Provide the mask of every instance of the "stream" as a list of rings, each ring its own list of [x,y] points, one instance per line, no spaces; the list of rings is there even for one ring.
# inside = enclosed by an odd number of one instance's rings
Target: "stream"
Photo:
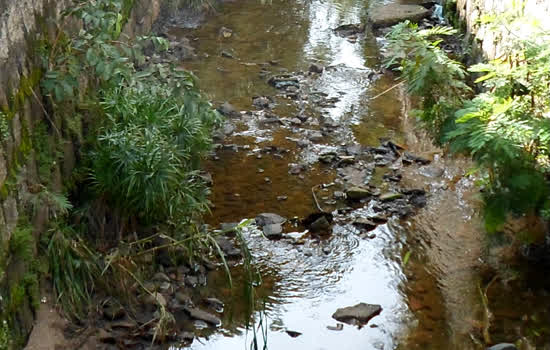
[[[480,349],[470,334],[479,337],[483,313],[478,286],[485,279],[480,274],[480,258],[485,241],[479,216],[473,182],[463,176],[470,164],[464,160],[448,160],[426,140],[414,138],[411,121],[407,119],[408,103],[403,90],[395,89],[377,96],[395,84],[394,76],[380,73],[379,41],[368,28],[365,33],[342,35],[332,30],[343,24],[364,23],[368,7],[384,5],[392,1],[360,0],[243,0],[226,3],[197,28],[172,28],[171,35],[189,38],[198,55],[197,59],[183,62],[183,66],[195,73],[204,92],[217,106],[229,101],[236,111],[223,128],[225,134],[205,168],[213,178],[211,193],[212,211],[206,221],[214,228],[265,213],[275,213],[289,219],[305,217],[317,211],[316,197],[324,211],[333,212],[347,207],[345,201],[333,200],[347,186],[342,177],[355,177],[384,191],[397,186],[383,179],[390,171],[385,167],[376,167],[363,174],[358,166],[352,174],[342,174],[342,169],[319,162],[319,156],[350,146],[377,147],[384,141],[390,140],[432,160],[429,166],[414,164],[403,169],[400,187],[425,189],[429,194],[428,205],[401,219],[395,216],[366,234],[344,219],[335,221],[328,236],[310,236],[298,244],[292,239],[269,240],[253,227],[243,230],[263,282],[256,289],[256,306],[266,318],[267,336],[258,335],[260,347],[265,339],[270,349]],[[201,329],[189,349],[220,349],[227,350],[248,348],[254,334],[245,327],[247,320],[244,271],[242,265],[232,267],[233,287],[229,286],[223,268],[209,273],[208,286],[193,292],[199,295],[218,298],[225,303],[221,327]],[[336,309],[361,303],[381,304],[382,312],[362,328],[345,324],[341,330],[330,330],[338,323],[331,316]],[[501,341],[516,339],[511,330],[529,326],[521,320],[524,312],[509,313],[495,331]],[[295,89],[278,89],[268,84],[268,77],[287,73],[298,78]],[[494,301],[505,309],[514,299],[512,292],[499,284]],[[355,217],[373,212],[371,205],[350,208],[346,215]],[[306,229],[290,219],[284,233],[301,234]],[[527,306],[535,310],[541,299],[535,291]],[[252,105],[256,96],[267,96],[265,106]],[[322,73],[309,71],[312,63],[324,69]],[[302,333],[296,337],[290,336],[287,331]],[[191,324],[183,329],[194,331]]]

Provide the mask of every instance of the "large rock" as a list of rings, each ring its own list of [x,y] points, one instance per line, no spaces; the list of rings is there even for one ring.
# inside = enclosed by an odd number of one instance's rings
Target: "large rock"
[[[381,313],[382,309],[380,305],[375,304],[359,303],[358,305],[337,309],[336,312],[331,316],[338,321],[350,324],[366,324],[371,319]]]
[[[360,200],[368,197],[372,195],[372,193],[370,190],[360,187],[355,186],[350,188],[346,191],[347,198],[351,199],[352,200]]]
[[[373,28],[377,28],[391,26],[403,21],[408,20],[413,22],[417,22],[430,15],[430,11],[420,5],[400,4],[391,4],[375,8],[369,15],[369,20],[372,24]]]

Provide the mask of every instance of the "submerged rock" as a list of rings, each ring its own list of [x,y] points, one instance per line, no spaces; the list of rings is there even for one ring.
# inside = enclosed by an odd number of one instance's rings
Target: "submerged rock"
[[[338,35],[343,37],[347,37],[356,35],[365,31],[365,25],[363,24],[345,24],[337,27],[332,30]]]
[[[372,24],[373,28],[388,27],[404,21],[409,20],[413,22],[417,22],[430,15],[430,11],[422,6],[418,5],[402,4],[388,4],[390,5],[381,6],[372,10],[369,15],[369,20]]]
[[[308,70],[313,73],[319,73],[319,74],[323,72],[324,68],[322,65],[317,64],[313,63],[315,64],[311,64]]]
[[[382,309],[381,305],[375,304],[360,303],[356,305],[348,307],[340,308],[331,316],[338,321],[354,325],[358,324],[361,325],[367,324],[369,320],[381,313]]]
[[[228,117],[232,117],[237,118],[235,117],[240,117],[240,114],[235,107],[228,102],[224,102],[221,106],[217,108],[217,111],[223,115]]]

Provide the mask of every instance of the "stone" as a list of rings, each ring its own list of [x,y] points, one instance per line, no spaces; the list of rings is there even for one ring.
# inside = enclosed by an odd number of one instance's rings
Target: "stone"
[[[340,191],[335,191],[333,194],[333,198],[337,200],[341,200],[345,198],[345,196],[346,196],[344,192]]]
[[[514,344],[508,343],[500,343],[487,348],[487,350],[518,350],[516,346]]]
[[[111,321],[120,319],[126,315],[126,312],[122,306],[117,303],[113,303],[111,302],[104,306],[103,310],[103,314],[104,318]]]
[[[238,225],[239,224],[234,222],[232,223],[222,223],[220,224],[220,228],[224,234],[228,235],[233,234],[236,232],[236,228]]]
[[[234,32],[230,29],[222,26],[219,31],[220,38],[221,37],[226,38],[230,38]]]
[[[337,309],[336,312],[331,316],[338,321],[354,325],[358,323],[359,324],[367,324],[369,320],[381,313],[382,309],[381,305],[375,304],[360,303],[353,306],[341,308]]]
[[[418,5],[404,4],[388,4],[390,5],[381,6],[374,9],[369,13],[369,22],[372,23],[373,28],[378,28],[391,26],[406,20],[413,22],[417,22],[430,15],[430,11],[422,6]]]
[[[184,309],[190,316],[192,318],[196,320],[204,321],[205,322],[216,327],[221,325],[221,320],[216,316],[212,314],[194,307],[185,307]]]
[[[220,300],[216,298],[212,297],[208,298],[206,298],[205,301],[209,306],[214,308],[217,312],[222,312],[224,307],[224,303]]]
[[[300,173],[305,169],[304,165],[300,164],[291,163],[290,165],[289,163],[289,174],[294,175],[296,175]]]
[[[313,131],[308,137],[309,140],[315,142],[319,142],[323,140],[323,134],[319,131]]]
[[[235,247],[235,245],[227,238],[222,236],[216,238],[216,241],[219,247],[222,251],[225,256],[229,258],[237,258],[241,256],[241,251]]]
[[[262,109],[269,108],[271,103],[273,102],[269,97],[263,96],[255,96],[257,97],[253,97],[252,102],[253,105],[258,108]]]
[[[368,231],[374,230],[377,226],[377,224],[367,218],[358,218],[354,220],[353,225],[367,230]]]
[[[176,292],[175,295],[175,299],[180,303],[185,306],[192,305],[192,301],[190,296],[182,292]]]
[[[241,116],[241,115],[233,105],[226,101],[219,107],[217,109],[218,112],[225,116],[230,117],[236,118]]]
[[[281,224],[285,223],[287,219],[277,214],[271,213],[262,213],[258,215],[257,215],[255,219],[257,225],[261,227],[262,227],[269,224]]]
[[[327,216],[320,216],[320,217],[310,224],[308,228],[313,232],[319,232],[326,231],[330,228],[330,224],[326,217]]]
[[[336,326],[327,326],[326,328],[333,331],[339,331],[343,330],[343,326],[344,327],[342,323],[337,323]]]
[[[285,331],[290,337],[295,338],[301,335],[302,335],[302,333],[294,331],[288,330]]]
[[[444,168],[435,166],[433,165],[429,165],[431,166],[425,166],[420,168],[419,173],[424,176],[426,177],[433,178],[437,178],[443,176],[445,172]]]
[[[384,202],[391,201],[402,198],[403,196],[403,194],[402,193],[394,192],[387,192],[380,195],[379,199]]]
[[[360,200],[368,197],[372,195],[372,193],[370,190],[360,187],[355,186],[346,190],[346,197],[352,200]]]
[[[323,72],[324,71],[324,67],[321,65],[313,63],[314,64],[311,64],[308,70],[310,72],[315,73],[319,73],[319,74]]]
[[[161,272],[157,272],[153,277],[153,281],[162,282],[168,282],[172,281],[170,279],[165,273]]]
[[[277,196],[277,200],[280,201],[284,201],[288,199],[288,196],[283,195],[281,196]]]
[[[262,230],[265,236],[269,239],[277,239],[282,237],[282,235],[283,229],[281,224],[269,224],[262,226]]]
[[[230,52],[226,50],[222,50],[220,54],[222,57],[230,59],[235,59],[234,55]]]
[[[358,23],[360,24],[345,24],[341,25],[336,28],[332,30],[338,35],[344,37],[354,36],[365,31],[365,26],[366,25]]]

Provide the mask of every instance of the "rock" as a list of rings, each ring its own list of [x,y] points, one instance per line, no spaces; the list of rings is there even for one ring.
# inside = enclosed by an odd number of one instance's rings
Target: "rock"
[[[192,342],[194,339],[194,333],[190,332],[182,332],[179,334],[179,338],[183,341],[186,342]]]
[[[170,47],[168,51],[174,58],[180,61],[193,59],[198,58],[194,47],[192,47],[190,40],[186,38],[184,38],[179,41],[170,42]]]
[[[410,163],[414,162],[421,165],[426,165],[430,163],[432,161],[431,160],[412,154],[408,152],[405,152],[403,156],[403,161],[406,163]]]
[[[190,315],[190,317],[196,320],[200,320],[217,327],[221,325],[221,320],[216,316],[200,309],[191,307],[184,307],[185,311]]]
[[[220,227],[223,233],[227,235],[229,234],[233,234],[236,232],[236,228],[238,225],[239,224],[234,222],[232,223],[222,223],[221,222]]]
[[[277,200],[280,201],[284,201],[288,199],[288,196],[277,196]]]
[[[234,32],[230,29],[222,26],[219,31],[220,38],[221,37],[226,38],[230,38]]]
[[[285,331],[290,337],[295,338],[301,335],[302,335],[302,333],[294,331],[288,330]]]
[[[330,224],[326,217],[327,216],[322,216],[310,224],[308,228],[313,232],[319,232],[326,231],[330,228]]]
[[[282,225],[280,224],[268,224],[263,226],[262,225],[262,230],[265,236],[269,239],[277,239],[282,237],[282,231],[283,233]]]
[[[162,282],[171,282],[170,278],[164,273],[162,272],[157,272],[153,277],[153,281]]]
[[[199,283],[198,277],[196,276],[185,276],[185,278],[184,280],[186,285],[187,285],[191,287],[196,287]]]
[[[235,107],[228,102],[224,102],[221,106],[217,108],[218,112],[225,116],[230,117],[237,118],[235,117],[240,117],[241,114],[237,111]]]
[[[333,198],[337,200],[340,200],[345,199],[345,195],[346,196],[344,192],[340,191],[335,191],[333,194]]]
[[[445,171],[443,168],[431,165],[432,166],[425,166],[421,168],[420,167],[419,173],[422,175],[426,177],[433,178],[437,178],[443,176]]]
[[[302,121],[298,118],[291,118],[289,121],[291,125],[298,126],[302,124]]]
[[[391,201],[402,198],[403,196],[403,194],[402,193],[394,192],[388,192],[380,195],[379,199],[384,202]]]
[[[368,197],[372,195],[372,193],[370,190],[360,187],[355,186],[346,190],[346,195],[348,199],[355,200],[360,200]]]
[[[334,152],[328,152],[320,155],[319,154],[318,160],[323,163],[328,164],[335,162],[338,157],[336,153]]]
[[[373,28],[387,27],[408,20],[412,22],[417,22],[430,15],[430,11],[422,6],[418,5],[402,4],[388,4],[390,5],[381,6],[374,9],[369,13],[369,20],[372,24]]]
[[[313,131],[308,137],[309,140],[314,142],[318,142],[323,140],[324,137],[320,131]]]
[[[362,33],[365,31],[365,25],[363,24],[345,24],[337,27],[332,30],[338,35],[343,37],[347,37]]]
[[[330,330],[336,331],[340,331],[343,330],[343,326],[344,327],[342,323],[337,323],[336,326],[327,326],[326,328]]]
[[[291,74],[279,74],[281,75],[276,75],[271,77],[268,81],[268,83],[278,89],[285,89],[288,87],[292,86],[299,87],[299,79],[295,76]]]
[[[152,293],[152,295],[148,294],[147,294],[142,298],[142,302],[145,304],[149,305],[158,306],[159,304],[165,307],[167,304],[165,297],[161,294],[157,292]]]
[[[104,329],[100,329],[98,332],[97,337],[100,342],[105,343],[116,344],[116,342],[117,338],[111,333],[107,331]]]
[[[232,134],[236,129],[236,125],[228,121],[226,121],[223,125],[221,130],[224,135],[227,136]]]
[[[296,175],[300,173],[304,170],[305,170],[305,166],[301,164],[298,164],[292,163],[290,164],[289,165],[289,174],[294,175]]]
[[[124,309],[120,304],[113,302],[109,302],[104,305],[103,310],[103,314],[104,318],[111,321],[120,319],[126,315],[126,311]]]
[[[287,219],[277,214],[271,213],[262,213],[255,217],[256,224],[261,227],[262,227],[269,224],[281,224],[285,223]]]
[[[354,225],[367,230],[368,231],[374,230],[377,226],[377,224],[370,220],[366,218],[358,218],[354,220],[353,225]]]
[[[175,299],[180,303],[185,306],[187,306],[192,305],[192,301],[190,296],[182,292],[176,292],[175,295]]]
[[[380,305],[375,304],[359,303],[358,305],[337,309],[336,312],[331,316],[338,321],[354,325],[357,324],[363,325],[368,323],[369,320],[381,313],[382,309]]]
[[[194,327],[199,330],[208,328],[208,324],[204,321],[200,320],[195,320],[193,323]]]
[[[270,106],[273,102],[271,99],[271,98],[264,96],[254,96],[252,100],[252,104],[256,107],[261,109],[265,109],[270,107]]]
[[[230,52],[226,50],[222,50],[220,54],[223,57],[231,59],[235,59],[234,55]]]
[[[487,348],[487,350],[518,350],[516,346],[514,344],[508,343],[500,343]]]
[[[237,258],[241,256],[241,251],[235,247],[235,245],[230,240],[225,237],[221,236],[223,237],[217,237],[216,240],[217,243],[220,248],[225,256],[229,258]]]
[[[327,117],[323,119],[323,124],[325,127],[332,128],[336,128],[340,126],[340,124],[334,119],[330,117]]]
[[[324,67],[318,64],[312,63],[314,64],[311,64],[308,70],[310,72],[315,73],[319,73],[319,74],[323,72],[324,68]]]
[[[209,306],[213,308],[218,312],[222,312],[224,308],[224,303],[220,300],[216,298],[210,297],[211,298],[206,298],[205,301]]]

